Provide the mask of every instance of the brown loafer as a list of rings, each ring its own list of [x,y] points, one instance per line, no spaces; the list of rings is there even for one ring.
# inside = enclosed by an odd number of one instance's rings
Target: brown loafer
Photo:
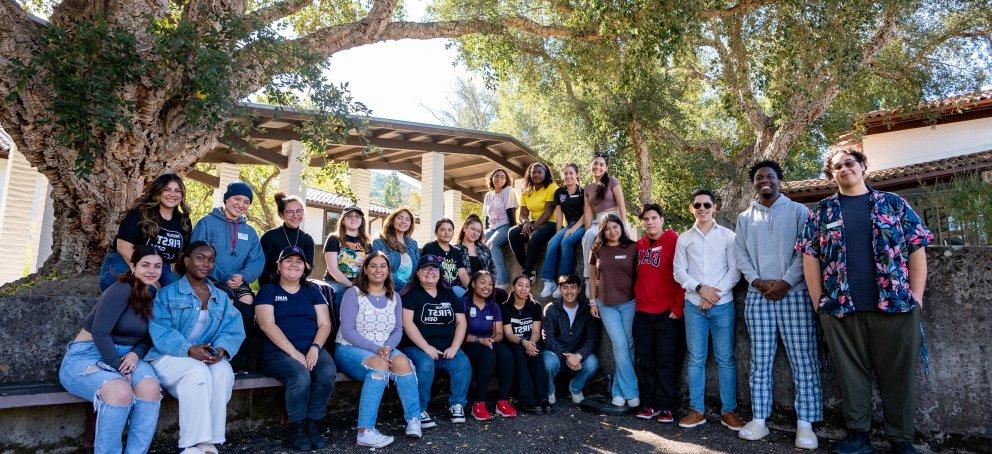
[[[727,412],[721,416],[721,423],[725,426],[731,430],[736,431],[740,431],[744,427],[744,423],[742,419],[737,415],[733,412]]]
[[[705,416],[701,412],[693,410],[690,410],[688,414],[684,418],[679,421],[679,426],[683,428],[693,428],[703,424],[706,422]]]

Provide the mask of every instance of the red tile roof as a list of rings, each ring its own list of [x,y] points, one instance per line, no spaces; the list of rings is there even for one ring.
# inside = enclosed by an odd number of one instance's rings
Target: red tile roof
[[[307,188],[306,195],[306,201],[308,205],[312,205],[324,208],[332,208],[343,209],[354,204],[352,200],[342,195],[313,188]],[[376,204],[371,204],[370,211],[372,215],[383,216],[388,215],[392,210],[384,206]]]
[[[921,119],[935,114],[939,116],[962,113],[977,110],[992,109],[992,89],[972,93],[926,101],[920,103],[913,107],[902,107],[877,110],[870,112],[866,115],[866,122],[869,127],[892,123]]]

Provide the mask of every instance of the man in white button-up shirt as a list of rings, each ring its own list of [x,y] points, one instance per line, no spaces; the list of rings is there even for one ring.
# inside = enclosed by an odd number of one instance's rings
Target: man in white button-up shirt
[[[688,356],[688,387],[690,395],[690,413],[678,423],[683,428],[695,427],[704,423],[705,366],[709,339],[712,334],[715,361],[718,366],[719,385],[721,401],[721,423],[732,430],[739,431],[744,422],[736,415],[736,370],[734,358],[734,328],[735,318],[732,289],[741,277],[735,263],[735,233],[715,223],[716,198],[712,190],[700,189],[693,193],[690,209],[695,219],[694,226],[679,236],[676,246],[674,261],[674,278],[686,290],[685,321]]]

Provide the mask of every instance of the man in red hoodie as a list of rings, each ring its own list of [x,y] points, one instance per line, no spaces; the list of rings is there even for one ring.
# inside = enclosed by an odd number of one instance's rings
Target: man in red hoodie
[[[634,345],[643,405],[637,417],[641,419],[657,418],[659,422],[670,423],[674,421],[673,412],[679,387],[679,380],[686,349],[683,315],[684,303],[684,290],[673,278],[673,262],[678,235],[674,230],[664,228],[664,211],[658,204],[648,203],[641,209],[640,218],[646,234],[637,242],[638,262],[634,292],[636,303],[633,331]]]

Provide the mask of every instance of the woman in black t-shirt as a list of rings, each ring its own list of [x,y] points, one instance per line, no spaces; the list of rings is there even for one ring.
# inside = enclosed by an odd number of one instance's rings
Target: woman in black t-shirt
[[[366,254],[372,251],[366,227],[366,220],[363,211],[358,206],[354,205],[344,209],[338,222],[337,232],[328,236],[324,245],[324,254],[327,267],[324,280],[329,283],[334,292],[334,314],[339,313],[342,298],[346,290],[353,285],[353,281],[359,274]]]
[[[491,275],[495,276],[497,267],[492,250],[487,246],[483,233],[483,223],[477,214],[471,214],[465,219],[458,237],[458,241],[454,246],[462,253],[462,265],[466,270],[470,277],[479,271],[486,271]],[[502,303],[507,297],[507,291],[495,285],[492,295],[497,303]]]
[[[425,244],[421,251],[421,255],[433,255],[442,258],[440,285],[450,288],[459,299],[465,292],[469,281],[469,274],[464,264],[466,260],[460,250],[450,244],[454,234],[454,224],[452,220],[447,218],[441,218],[435,225],[434,231],[436,240]]]
[[[309,266],[303,278],[309,277],[309,271],[313,265],[315,245],[313,237],[303,231],[301,227],[305,217],[305,205],[300,197],[288,196],[282,191],[274,195],[278,216],[284,221],[282,225],[267,231],[260,237],[260,243],[265,259],[263,271],[258,280],[260,286],[276,282],[280,279],[275,275],[278,256],[283,249],[292,246],[299,246],[305,254],[304,258]]]
[[[533,298],[530,293],[531,286],[529,278],[523,274],[512,280],[512,291],[509,298],[501,307],[504,335],[503,342],[507,344],[513,355],[518,394],[517,398],[524,412],[537,413],[539,404],[541,413],[546,413],[550,407],[548,400],[548,378],[541,355],[541,340],[542,308]]]
[[[192,228],[188,207],[184,199],[186,191],[182,178],[174,173],[161,175],[148,185],[126,214],[106,255],[101,266],[100,285],[101,291],[106,290],[115,282],[119,276],[130,269],[128,264],[135,247],[139,245],[150,245],[159,252],[164,261],[159,282],[164,286],[179,280],[180,276],[173,272],[172,264],[189,241]]]

